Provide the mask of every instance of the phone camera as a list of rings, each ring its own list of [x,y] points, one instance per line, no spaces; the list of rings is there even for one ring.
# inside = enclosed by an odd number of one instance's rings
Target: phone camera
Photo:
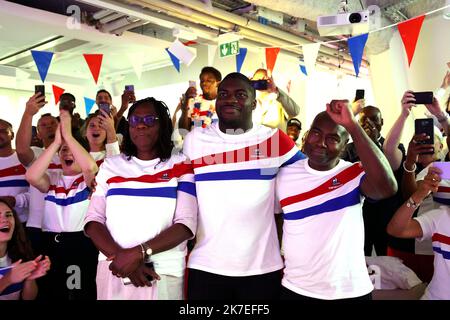
[[[349,22],[352,23],[358,23],[362,21],[362,15],[359,13],[351,13],[349,17]]]

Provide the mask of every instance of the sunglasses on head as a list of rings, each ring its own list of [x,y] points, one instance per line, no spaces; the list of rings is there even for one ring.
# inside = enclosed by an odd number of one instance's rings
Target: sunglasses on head
[[[154,126],[157,120],[159,120],[159,117],[154,116],[150,115],[142,117],[137,116],[135,115],[131,115],[129,119],[129,123],[132,128],[136,127],[140,124],[138,123],[142,123],[147,126],[150,127]]]

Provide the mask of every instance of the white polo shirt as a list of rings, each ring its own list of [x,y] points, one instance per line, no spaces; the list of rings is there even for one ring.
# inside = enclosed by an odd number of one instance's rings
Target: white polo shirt
[[[359,189],[364,173],[360,163],[352,163],[340,160],[337,166],[327,171],[318,171],[311,168],[307,158],[282,168],[277,178],[277,195],[284,213],[283,238],[283,247],[286,266],[281,284],[288,289],[301,295],[324,300],[351,298],[362,296],[371,292],[373,288],[366,266],[364,252],[364,227],[362,213],[362,201],[363,197]]]
[[[289,137],[279,130],[257,125],[247,132],[240,134],[225,134],[220,130],[217,122],[206,128],[196,128],[186,136],[183,151],[191,160],[194,168],[199,214],[196,244],[189,258],[187,267],[226,276],[244,276],[259,275],[279,270],[284,266],[281,258],[274,217],[275,189],[275,177],[281,166],[304,157]]]

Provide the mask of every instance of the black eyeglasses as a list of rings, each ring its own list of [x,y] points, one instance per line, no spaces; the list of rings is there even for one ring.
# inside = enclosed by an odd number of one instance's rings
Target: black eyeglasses
[[[153,127],[155,124],[158,119],[159,121],[159,117],[154,116],[150,115],[142,117],[137,116],[135,115],[131,115],[129,119],[129,125],[134,128],[138,126],[140,124],[138,123],[143,123],[145,125],[149,127]]]

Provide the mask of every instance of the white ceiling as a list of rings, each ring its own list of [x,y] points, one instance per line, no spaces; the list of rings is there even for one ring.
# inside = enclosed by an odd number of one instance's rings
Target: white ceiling
[[[155,0],[89,0],[72,1],[68,0],[64,3],[82,3],[97,6],[98,10],[114,5],[117,10],[130,10],[160,28],[166,30],[165,40],[149,35],[142,35],[135,32],[125,32],[119,37],[115,35],[100,32],[93,27],[82,24],[80,29],[71,29],[67,27],[68,16],[23,6],[7,1],[1,1],[0,12],[0,87],[14,88],[17,84],[10,79],[15,77],[26,78],[24,71],[30,74],[29,80],[35,82],[40,79],[29,49],[55,51],[47,80],[56,83],[66,83],[82,86],[88,81],[94,84],[82,53],[103,53],[104,57],[100,81],[112,82],[133,71],[132,64],[128,56],[129,52],[141,52],[144,56],[144,70],[149,70],[163,66],[171,65],[170,59],[164,49],[171,44],[171,28],[176,25],[195,32],[200,37],[200,43],[212,43],[219,31],[230,31],[217,26],[212,22],[217,21],[228,26],[235,26],[233,22],[217,19],[208,24],[192,19],[188,21],[186,17],[199,15],[192,4],[201,1]],[[321,15],[336,13],[339,0],[250,0],[246,2],[275,9],[290,16],[303,18],[313,22]],[[408,18],[445,5],[445,0],[403,0],[399,1],[387,0],[362,0],[363,5],[375,4],[383,8],[389,8],[393,5],[401,5],[400,13]],[[371,35],[368,44],[369,50],[382,51],[388,47],[390,35],[388,31]],[[267,26],[267,30],[281,31],[290,36],[281,40],[281,44],[314,40],[320,37],[311,38],[309,34],[303,38],[291,30],[274,26]],[[247,35],[255,35],[254,39],[244,39],[248,41],[262,41],[272,37],[265,45],[270,45],[271,41],[278,40],[275,35],[270,32],[247,30]],[[243,0],[212,0],[223,8],[234,5],[242,6]],[[350,10],[361,10],[360,0],[348,0]],[[325,53],[328,60],[337,50],[331,46]],[[250,11],[246,17],[251,25],[259,25],[254,21]],[[160,9],[157,4],[177,8],[173,11]],[[386,15],[383,24],[392,23]],[[242,18],[242,13],[235,13],[236,18]],[[212,14],[206,10],[200,14]],[[290,52],[298,55],[297,51],[294,50]],[[42,3],[53,1],[43,0]]]
[[[100,32],[94,28],[83,25],[78,31],[67,28],[67,16],[60,15],[3,1],[0,10],[0,87],[14,88],[16,83],[7,79],[6,75],[12,75],[10,66],[30,74],[29,80],[35,82],[40,80],[30,49],[51,51],[55,53],[48,73],[47,80],[56,83],[66,83],[76,85],[84,85],[88,79],[94,84],[90,72],[82,54],[87,53],[104,53],[100,77],[101,81],[111,81],[133,71],[132,64],[127,53],[134,52],[142,53],[144,58],[144,69],[151,69],[152,67],[171,64],[170,59],[164,49],[168,46],[170,42],[145,36],[130,32],[126,32],[120,37]],[[57,39],[47,43],[50,39]],[[17,27],[20,20],[20,28]],[[21,78],[25,75],[21,73]]]

